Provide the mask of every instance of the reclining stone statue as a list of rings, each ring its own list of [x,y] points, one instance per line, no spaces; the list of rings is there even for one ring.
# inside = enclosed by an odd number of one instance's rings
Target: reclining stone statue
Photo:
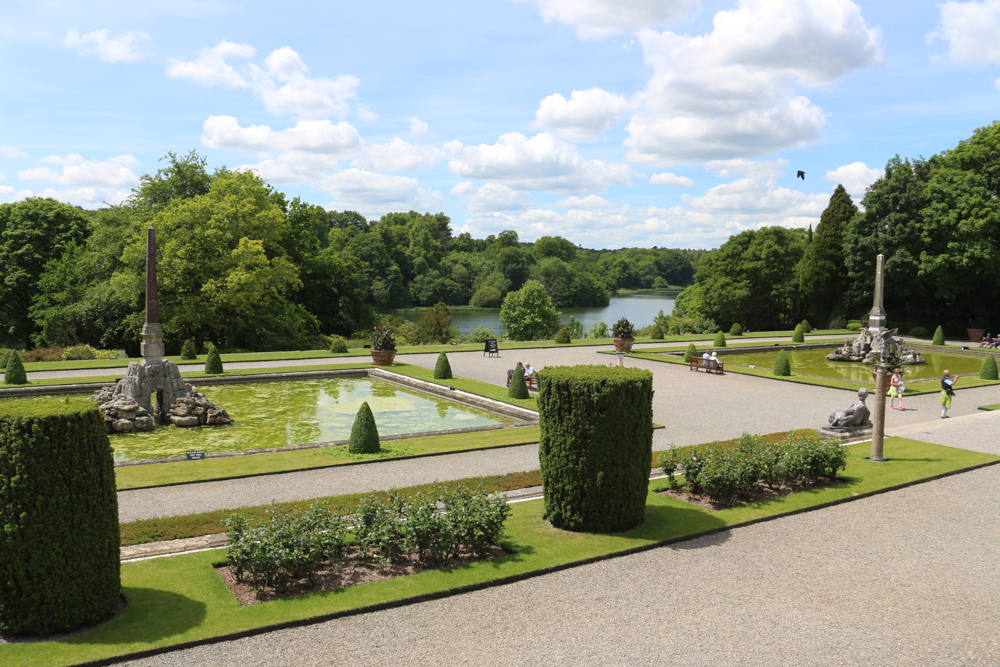
[[[868,393],[867,389],[861,388],[858,392],[858,396],[859,400],[851,406],[845,409],[839,410],[831,415],[829,419],[829,425],[831,429],[847,429],[860,428],[871,425],[869,418],[870,412],[865,403]]]

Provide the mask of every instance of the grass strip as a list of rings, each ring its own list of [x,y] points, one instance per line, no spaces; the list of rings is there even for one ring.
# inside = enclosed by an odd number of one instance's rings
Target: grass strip
[[[198,482],[337,466],[356,463],[360,461],[422,456],[533,443],[539,441],[540,431],[539,426],[528,426],[520,428],[419,437],[382,442],[384,452],[380,455],[351,455],[345,446],[327,447],[250,455],[123,467],[116,468],[116,484],[118,490]]]
[[[638,549],[654,547],[665,542],[823,505],[1000,460],[994,456],[899,438],[888,438],[885,449],[887,463],[867,461],[868,445],[850,445],[848,463],[842,483],[726,510],[712,512],[653,491],[648,496],[645,523],[629,532],[610,535],[572,533],[556,529],[541,519],[542,501],[513,504],[504,545],[512,554],[499,559],[240,608],[211,565],[222,557],[217,550],[122,564],[123,592],[130,602],[121,616],[98,628],[61,640],[0,645],[0,663],[26,665],[64,665],[116,656],[339,613],[460,589],[467,590],[493,582]]]
[[[513,405],[537,411],[537,401],[534,394],[527,399],[514,399],[509,397],[506,390],[501,386],[476,380],[457,377],[446,380],[438,380],[434,378],[434,371],[420,366],[402,364],[393,366],[390,370],[401,375],[447,387],[452,386],[459,390],[475,394]]]
[[[983,406],[981,406],[977,409],[982,410],[989,411],[1000,410],[1000,403],[996,404],[989,405]]]

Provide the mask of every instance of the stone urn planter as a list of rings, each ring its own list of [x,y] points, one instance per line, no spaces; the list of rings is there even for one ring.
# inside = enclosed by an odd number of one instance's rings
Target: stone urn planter
[[[371,353],[373,365],[378,366],[391,366],[397,351],[395,350],[378,350],[372,349]]]
[[[629,353],[631,350],[634,342],[634,338],[613,338],[615,350],[616,352],[620,352]]]
[[[978,343],[985,335],[985,329],[979,328],[968,328],[967,330],[968,338],[970,341]]]

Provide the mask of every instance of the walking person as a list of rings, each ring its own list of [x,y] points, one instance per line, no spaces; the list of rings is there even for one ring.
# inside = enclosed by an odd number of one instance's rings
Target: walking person
[[[889,390],[890,402],[890,408],[897,409],[893,404],[898,397],[899,403],[899,410],[904,411],[905,409],[902,398],[905,390],[905,384],[902,378],[902,372],[901,368],[896,368],[891,378],[891,385]]]
[[[942,405],[942,411],[941,418],[948,418],[947,412],[951,405],[954,394],[953,387],[958,378],[951,378],[950,371],[946,369],[943,373],[941,384],[942,389],[941,392],[940,404]]]

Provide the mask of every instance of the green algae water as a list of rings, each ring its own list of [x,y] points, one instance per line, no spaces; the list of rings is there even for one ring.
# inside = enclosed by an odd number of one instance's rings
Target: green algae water
[[[858,363],[828,360],[824,357],[836,348],[831,347],[822,349],[785,349],[793,373],[807,374],[859,382],[871,382],[873,366]],[[939,378],[946,368],[953,374],[979,373],[983,359],[979,357],[931,351],[919,346],[918,352],[927,359],[927,364],[903,366],[904,380]],[[768,370],[773,368],[777,354],[778,348],[773,351],[719,355],[722,361],[755,366]]]
[[[135,460],[180,455],[189,450],[203,450],[207,452],[231,451],[348,439],[358,408],[366,400],[374,413],[380,435],[393,435],[511,423],[517,420],[367,378],[336,378],[327,379],[199,387],[208,400],[226,409],[236,422],[230,425],[183,428],[163,426],[151,432],[111,435],[116,460]]]

